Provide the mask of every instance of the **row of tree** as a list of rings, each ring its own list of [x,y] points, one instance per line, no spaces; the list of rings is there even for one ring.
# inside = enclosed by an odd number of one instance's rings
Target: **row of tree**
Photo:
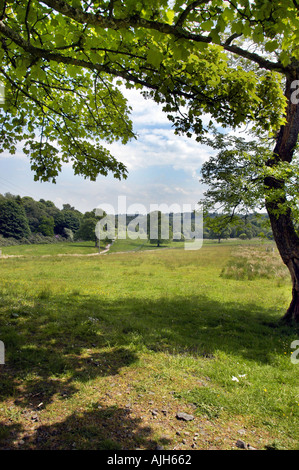
[[[0,235],[5,238],[34,243],[37,235],[59,239],[97,241],[95,230],[96,225],[101,218],[95,214],[95,210],[83,213],[68,204],[64,204],[62,209],[57,208],[53,202],[42,199],[37,201],[30,197],[19,197],[6,192],[5,196],[0,194]],[[234,238],[241,238],[266,237],[272,239],[272,233],[267,215],[248,215],[245,219],[237,216],[233,221],[225,220],[215,214],[209,214],[204,217],[203,239],[217,239],[220,243],[221,239]],[[175,230],[174,221],[174,214],[163,215],[159,213],[156,220],[158,235],[151,239],[152,243],[159,245],[167,240],[161,233],[162,217],[169,223],[169,239],[180,240],[191,237],[195,230],[195,216],[191,213],[190,233],[186,233],[186,228],[183,222],[183,214],[181,221],[181,231]],[[134,226],[135,231],[139,231],[137,214],[126,216],[126,227]],[[149,235],[150,233],[148,216],[145,229]],[[115,219],[115,227],[118,228],[118,215]],[[38,237],[39,242],[43,239]],[[134,218],[137,223],[134,225]]]
[[[85,240],[95,240],[95,227],[99,218],[95,216],[95,211],[83,213],[73,207],[69,204],[64,204],[62,209],[57,208],[53,202],[42,199],[37,201],[30,197],[21,197],[7,193],[4,195],[0,195],[0,235],[5,238],[9,238],[21,241],[30,241],[34,243],[37,240],[36,235],[41,235],[43,237],[48,237],[73,240],[77,238]],[[42,240],[42,238],[37,239]]]

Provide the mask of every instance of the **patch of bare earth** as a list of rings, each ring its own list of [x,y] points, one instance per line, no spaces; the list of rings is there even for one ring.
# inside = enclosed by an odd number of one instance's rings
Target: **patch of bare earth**
[[[90,385],[90,389],[82,396],[82,402],[62,390],[53,399],[50,405],[51,411],[43,404],[43,394],[37,390],[26,397],[26,406],[20,406],[17,400],[6,401],[6,407],[10,412],[10,418],[1,419],[1,425],[6,428],[6,436],[1,440],[0,449],[44,449],[48,450],[107,449],[132,450],[218,450],[241,448],[256,449],[263,448],[269,437],[252,428],[247,427],[242,417],[230,421],[217,419],[213,421],[196,414],[195,406],[185,403],[175,398],[174,390],[159,394],[159,387],[140,393],[133,372],[128,370],[121,374],[105,378],[105,383]],[[184,413],[188,420],[178,418],[178,413]]]

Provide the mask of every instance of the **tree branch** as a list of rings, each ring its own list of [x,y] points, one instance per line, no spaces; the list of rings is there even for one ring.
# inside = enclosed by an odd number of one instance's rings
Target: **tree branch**
[[[229,46],[233,40],[237,38],[242,36],[242,34],[235,33],[233,34],[225,41],[224,46]]]
[[[175,27],[182,27],[190,12],[196,8],[196,7],[202,5],[200,4],[205,4],[207,3],[206,0],[197,0],[188,5],[179,17],[177,22],[176,23]]]
[[[25,20],[25,24],[27,32],[27,40],[30,41],[30,31],[28,23],[28,17],[30,9],[31,0],[28,0],[27,7],[26,6]]]
[[[172,35],[178,39],[185,39],[206,44],[213,43],[212,37],[199,34],[192,33],[177,25],[171,25],[158,21],[149,20],[142,18],[138,14],[126,18],[120,19],[85,12],[81,9],[72,7],[63,0],[39,0],[49,7],[81,24],[85,24],[112,29],[142,28],[159,31],[164,34]],[[261,68],[286,73],[288,68],[283,66],[280,62],[272,62],[255,53],[242,49],[241,47],[228,45],[224,43],[220,45],[226,50],[244,58],[246,58],[258,64]],[[200,0],[192,4],[201,3]]]
[[[68,65],[72,65],[88,69],[100,73],[105,73],[113,76],[122,78],[129,82],[135,83],[156,91],[159,90],[159,84],[156,85],[145,79],[140,78],[140,73],[134,75],[120,65],[119,64],[120,69],[112,68],[106,64],[102,64],[94,63],[89,60],[84,60],[73,57],[63,55],[55,51],[54,52],[34,46],[27,41],[24,40],[20,35],[0,21],[0,32],[20,47],[26,52],[36,58],[63,64]],[[177,94],[189,99],[193,98],[193,94],[177,90]]]

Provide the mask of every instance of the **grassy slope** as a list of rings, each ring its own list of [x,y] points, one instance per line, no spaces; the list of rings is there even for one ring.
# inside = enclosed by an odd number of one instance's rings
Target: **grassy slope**
[[[231,449],[240,438],[258,448],[269,446],[289,449],[298,448],[298,423],[299,413],[298,366],[290,362],[290,343],[298,337],[298,331],[276,324],[289,302],[290,282],[272,279],[255,279],[250,282],[223,278],[219,275],[230,258],[232,246],[215,244],[204,246],[200,251],[168,250],[141,252],[98,257],[13,258],[0,260],[0,338],[6,345],[6,366],[1,366],[0,448],[57,448],[61,449],[154,448],[157,443],[169,449],[190,449],[196,443],[197,448]],[[191,412],[196,418],[188,423],[176,420],[177,410]]]

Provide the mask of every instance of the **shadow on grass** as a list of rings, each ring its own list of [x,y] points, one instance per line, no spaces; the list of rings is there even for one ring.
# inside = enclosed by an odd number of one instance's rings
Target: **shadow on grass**
[[[2,297],[0,324],[1,338],[5,345],[6,363],[1,369],[0,401],[10,399],[21,408],[35,410],[42,401],[44,408],[54,400],[54,396],[70,397],[78,391],[78,385],[99,377],[116,376],[123,368],[136,364],[141,351],[148,350],[173,354],[185,354],[195,357],[213,358],[213,354],[219,351],[263,364],[270,362],[272,350],[284,352],[283,341],[288,339],[299,331],[278,323],[279,314],[276,308],[266,310],[255,304],[224,303],[211,300],[204,296],[190,297],[162,298],[158,300],[127,298],[108,301],[97,297],[86,297],[78,295],[49,295],[46,299],[38,298],[28,307],[8,297]],[[36,448],[43,448],[45,441],[48,448],[59,448],[59,440],[64,439],[63,448],[70,448],[74,445],[82,448],[113,448],[118,423],[130,433],[140,432],[140,440],[150,448],[153,444],[149,437],[150,429],[136,431],[140,423],[130,418],[128,410],[116,408],[96,408],[79,416],[72,415],[62,422],[39,428],[30,445]],[[12,435],[20,433],[20,429],[12,429]],[[133,443],[128,439],[122,446],[129,446]],[[7,445],[13,448],[13,440]],[[10,438],[4,437],[4,442],[8,442]]]
[[[99,403],[95,403],[92,410],[87,411],[80,413],[73,413],[64,420],[50,425],[39,425],[32,434],[28,434],[24,437],[22,434],[23,430],[20,425],[16,425],[6,426],[0,423],[0,435],[1,449],[44,450],[131,450],[137,448],[139,445],[148,450],[156,448],[157,443],[151,437],[152,432],[150,426],[142,425],[141,418],[132,418],[130,415],[130,410],[111,406],[106,408]]]

